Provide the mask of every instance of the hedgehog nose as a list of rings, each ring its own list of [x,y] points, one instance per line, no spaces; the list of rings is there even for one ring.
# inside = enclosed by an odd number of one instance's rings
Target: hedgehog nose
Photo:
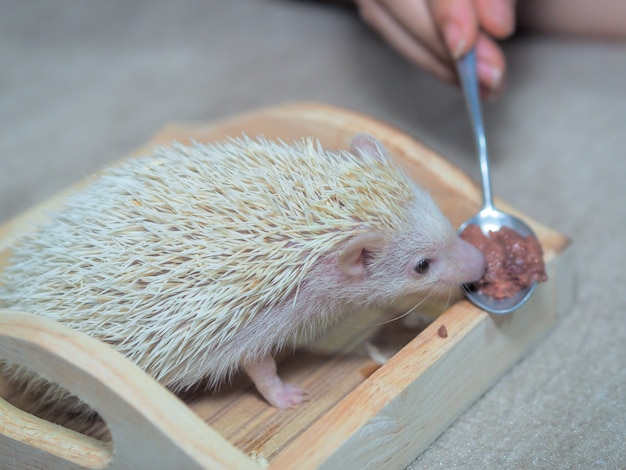
[[[466,241],[459,239],[457,247],[457,258],[459,262],[459,275],[461,284],[470,283],[479,280],[483,275],[486,269],[486,261],[482,252]]]

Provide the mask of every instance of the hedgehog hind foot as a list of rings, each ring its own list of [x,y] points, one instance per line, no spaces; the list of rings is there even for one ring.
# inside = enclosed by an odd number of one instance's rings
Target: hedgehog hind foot
[[[287,409],[298,406],[306,401],[306,392],[302,389],[292,384],[285,384],[277,375],[276,363],[273,357],[269,354],[262,357],[256,361],[245,364],[243,368],[254,384],[261,395],[273,406],[280,409]]]

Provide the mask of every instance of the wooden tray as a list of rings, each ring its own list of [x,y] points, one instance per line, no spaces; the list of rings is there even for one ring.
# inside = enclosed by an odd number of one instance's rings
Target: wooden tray
[[[416,457],[554,325],[559,315],[569,309],[573,298],[573,276],[567,238],[517,213],[533,227],[543,244],[549,277],[524,307],[509,316],[491,316],[461,299],[415,337],[409,337],[390,326],[385,332],[401,349],[383,367],[377,367],[362,346],[376,331],[361,325],[373,323],[370,317],[353,319],[313,344],[299,349],[279,365],[279,373],[286,380],[306,387],[311,401],[295,410],[280,411],[267,406],[244,377],[215,394],[203,393],[177,398],[105,344],[36,316],[0,310],[0,358],[25,365],[55,380],[89,403],[101,414],[109,428],[97,424],[84,434],[30,415],[8,402],[19,403],[21,397],[0,381],[0,429],[0,468],[262,468],[268,464],[270,469],[402,468]],[[223,140],[226,136],[258,135],[290,141],[306,136],[316,136],[327,148],[347,148],[355,133],[367,132],[379,138],[414,179],[429,190],[455,226],[478,210],[481,198],[478,186],[464,173],[414,139],[385,124],[359,114],[319,104],[303,103],[261,110],[212,125],[171,125],[158,134],[139,154],[158,143]],[[7,259],[9,242],[24,224],[43,219],[45,211],[59,204],[64,192],[0,227],[0,270]],[[444,339],[436,332],[444,324],[449,335]],[[517,212],[498,200],[501,209]]]

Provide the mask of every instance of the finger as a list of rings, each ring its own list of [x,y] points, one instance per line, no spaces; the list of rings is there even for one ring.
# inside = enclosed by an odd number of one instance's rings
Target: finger
[[[484,31],[495,38],[502,39],[511,35],[515,30],[515,8],[516,0],[475,0],[480,25]]]
[[[448,62],[450,57],[449,53],[437,25],[434,21],[429,5],[426,0],[378,0],[379,5],[386,10],[388,14],[394,18],[395,22],[399,25],[418,42],[424,47],[428,49],[443,62]]]
[[[505,86],[506,66],[505,56],[499,46],[488,35],[481,33],[478,38],[476,44],[477,72],[480,85],[484,95],[491,97],[499,96],[503,91]]]
[[[441,31],[449,53],[454,60],[457,60],[470,50],[473,46],[478,36],[478,17],[473,0],[429,0],[429,5],[436,23]]]
[[[420,43],[396,21],[395,17],[392,15],[376,1],[372,0],[360,0],[358,2],[360,13],[365,23],[375,30],[394,48],[408,59],[436,77],[446,82],[451,83],[455,82],[455,73],[450,64],[441,60],[426,47]]]

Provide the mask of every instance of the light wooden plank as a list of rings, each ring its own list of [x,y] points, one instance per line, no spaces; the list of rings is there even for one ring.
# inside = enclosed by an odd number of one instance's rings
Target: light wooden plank
[[[258,467],[204,423],[184,404],[138,368],[108,346],[46,318],[8,310],[0,310],[0,357],[7,361],[22,364],[46,377],[52,378],[93,407],[106,421],[113,436],[113,448],[74,432],[59,428],[24,413],[1,400],[0,443],[0,467],[12,465],[19,456],[20,465],[14,468],[71,468],[77,465],[89,468],[99,468],[110,459],[110,468],[226,468],[254,469]]]

